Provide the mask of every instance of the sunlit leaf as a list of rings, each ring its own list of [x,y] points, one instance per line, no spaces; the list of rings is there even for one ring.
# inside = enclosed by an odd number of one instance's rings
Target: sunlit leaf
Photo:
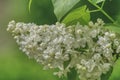
[[[85,6],[80,7],[74,10],[68,14],[62,22],[68,25],[77,24],[75,23],[80,22],[82,24],[87,24],[89,22],[90,18],[90,14],[86,8],[87,8],[86,4]]]
[[[109,25],[104,27],[112,31],[120,34],[120,26],[114,25]]]
[[[80,0],[52,0],[52,1],[54,8],[54,12],[58,20],[59,21],[60,21],[62,17],[76,5]]]

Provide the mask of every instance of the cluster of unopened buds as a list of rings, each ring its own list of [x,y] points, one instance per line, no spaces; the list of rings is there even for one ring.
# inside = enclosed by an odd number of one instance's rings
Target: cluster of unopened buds
[[[28,23],[28,24],[20,22],[16,23],[15,21],[11,21],[8,26],[7,30],[12,33],[12,34],[16,40],[17,44],[19,45],[21,50],[25,53],[31,58],[34,58],[35,60],[43,65],[44,65],[44,69],[58,68],[59,70],[58,72],[54,72],[54,74],[59,76],[60,77],[64,75],[65,76],[67,76],[67,73],[71,71],[71,68],[74,68],[79,76],[80,80],[101,80],[101,76],[102,74],[106,74],[114,65],[115,61],[119,55],[120,53],[120,40],[117,34],[104,28],[104,22],[100,19],[98,19],[96,23],[93,23],[92,21],[87,25],[83,26],[78,23],[79,24],[69,26],[65,26],[65,24],[57,22],[55,25],[37,25],[33,23]],[[66,61],[68,63],[65,65]]]

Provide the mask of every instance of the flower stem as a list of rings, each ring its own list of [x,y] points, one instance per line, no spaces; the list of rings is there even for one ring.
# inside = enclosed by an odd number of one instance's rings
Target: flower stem
[[[102,10],[105,3],[106,0],[104,1],[103,2],[101,6]]]
[[[94,13],[92,12],[97,12],[101,10],[98,9],[96,10],[87,11],[91,13],[91,12]]]

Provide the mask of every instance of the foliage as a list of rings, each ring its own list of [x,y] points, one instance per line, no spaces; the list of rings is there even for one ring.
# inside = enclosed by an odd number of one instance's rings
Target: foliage
[[[108,25],[107,25],[104,27],[112,31],[120,34],[120,26],[119,25],[110,24]]]
[[[90,14],[88,9],[86,9],[87,6],[86,5],[81,7],[80,7],[70,12],[65,18],[62,22],[68,25],[75,24],[79,21],[81,24],[87,24],[90,20]]]
[[[111,69],[106,73],[108,74],[102,74],[101,79],[102,80],[108,80],[111,75],[111,74],[113,70],[112,66]]]
[[[54,12],[58,20],[59,22],[63,16],[67,14],[66,13],[72,9],[80,0],[52,0],[52,2],[54,6]]]

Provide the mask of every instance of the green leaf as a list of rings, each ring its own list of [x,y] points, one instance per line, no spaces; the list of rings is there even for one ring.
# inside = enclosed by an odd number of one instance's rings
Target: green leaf
[[[29,13],[30,12],[32,1],[33,0],[29,0],[29,6],[28,4],[29,9]]]
[[[109,80],[109,76],[110,78],[112,71],[113,73],[113,66],[106,74],[102,74],[101,76],[101,80]]]
[[[65,17],[65,14],[73,8],[80,0],[52,0],[52,1],[54,8],[54,12],[58,20],[59,22],[64,15]]]
[[[77,70],[76,72],[75,68],[71,68],[70,71],[71,72],[68,72],[67,76],[67,80],[78,80]]]
[[[112,31],[120,34],[120,26],[114,25],[108,25],[104,27]]]
[[[87,24],[90,20],[90,13],[89,13],[87,9],[86,11],[87,6],[86,5],[81,7],[80,7],[74,10],[67,15],[62,22],[68,25],[77,24],[75,23],[80,22],[80,24]]]
[[[106,0],[90,0],[92,3],[97,4],[102,2]]]

